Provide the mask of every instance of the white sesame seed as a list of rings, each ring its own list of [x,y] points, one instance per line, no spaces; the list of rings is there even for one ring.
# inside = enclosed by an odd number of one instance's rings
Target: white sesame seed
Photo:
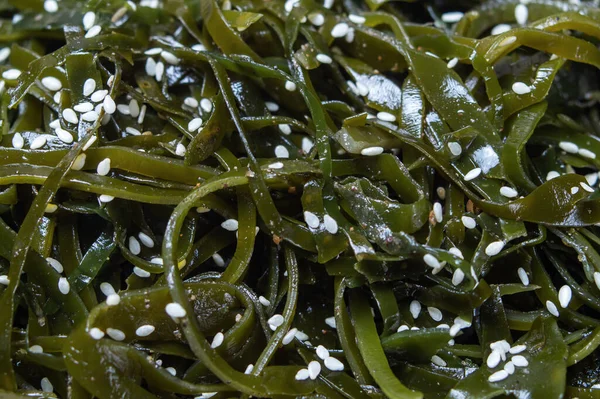
[[[170,374],[174,376],[176,375],[176,369],[172,367],[168,367],[164,369]]]
[[[409,329],[412,331],[416,331],[420,330],[420,328],[415,326],[414,326]]]
[[[547,182],[548,181],[560,176],[560,173],[559,173],[555,171],[549,171],[546,177]]]
[[[334,38],[340,38],[346,36],[349,30],[349,28],[348,24],[342,22],[337,24],[332,28],[331,32],[331,36]]]
[[[112,98],[113,97],[107,96],[106,96],[103,101],[103,107],[106,113],[106,114],[110,115],[114,114],[117,108],[116,104]]]
[[[341,361],[334,357],[328,357],[324,359],[324,364],[326,368],[332,371],[343,371],[344,369],[344,365]]]
[[[331,64],[333,61],[331,57],[325,54],[317,54],[316,57],[317,61],[324,64]]]
[[[245,374],[249,374],[253,371],[254,367],[254,365],[252,364],[248,364],[248,365],[245,370],[244,373]]]
[[[104,194],[103,194],[99,196],[99,201],[103,203],[107,203],[113,201],[115,197],[110,195]]]
[[[62,115],[65,120],[66,121],[73,124],[77,124],[78,123],[78,119],[77,115],[74,110],[70,108],[67,108],[63,110]]]
[[[140,232],[139,234],[138,232],[138,237],[141,243],[145,246],[149,248],[153,248],[155,244],[152,238],[148,235],[142,232]]]
[[[102,293],[106,296],[108,296],[112,294],[115,294],[116,292],[114,288],[110,283],[104,282],[100,284],[100,289]]]
[[[447,62],[447,68],[452,69],[457,66],[459,60],[457,59],[459,58],[453,58]]]
[[[282,169],[284,166],[285,165],[281,162],[274,162],[276,163],[269,164],[267,167],[270,169]]]
[[[192,97],[186,97],[184,100],[184,104],[192,108],[197,108],[199,105],[199,101]]]
[[[574,143],[572,142],[562,141],[560,142],[559,143],[559,148],[568,153],[577,154],[579,151],[579,147]]]
[[[594,280],[595,283],[598,289],[600,289],[600,272],[594,272],[593,276]]]
[[[101,89],[92,93],[90,98],[92,102],[98,102],[103,101],[108,94],[108,90],[102,89]]]
[[[498,382],[503,380],[507,378],[509,374],[505,370],[501,370],[492,374],[488,377],[488,381],[491,382]]]
[[[377,114],[377,118],[383,121],[390,122],[395,122],[397,117],[392,114],[387,112],[378,112]]]
[[[224,334],[220,332],[214,336],[210,346],[211,346],[212,349],[215,349],[219,347],[223,343],[224,339]]]
[[[317,361],[312,361],[308,364],[308,368],[309,376],[311,380],[315,380],[317,378],[321,371],[321,364]]]
[[[529,363],[528,362],[528,361],[524,356],[520,355],[516,355],[511,358],[512,363],[517,367],[527,367]]]
[[[441,311],[437,308],[435,307],[427,307],[427,310],[431,318],[435,321],[441,321],[443,317],[443,315]]]
[[[318,216],[311,212],[305,210],[304,215],[304,219],[308,226],[314,229],[318,228],[320,224],[320,220],[319,220]]]
[[[486,363],[487,367],[492,369],[496,367],[497,367],[501,360],[500,352],[497,350],[493,350],[489,355],[486,360]]]
[[[311,151],[314,146],[314,142],[310,139],[307,137],[303,137],[302,140],[302,151],[307,154]]]
[[[81,119],[84,121],[90,122],[94,122],[99,118],[99,114],[97,112],[93,111],[89,111],[81,115]]]
[[[585,175],[585,177],[586,180],[588,185],[591,186],[595,185],[598,181],[598,174],[596,173],[592,173]]]
[[[338,225],[335,219],[334,219],[330,216],[326,214],[324,217],[324,226],[327,231],[331,234],[336,234],[338,231]]]
[[[435,202],[433,206],[433,211],[436,222],[441,223],[443,220],[443,213],[442,206],[439,202]]]
[[[505,186],[500,189],[500,194],[508,198],[514,198],[518,196],[518,192],[514,189],[510,187],[506,186]]]
[[[498,44],[498,47],[508,46],[516,42],[517,40],[518,39],[514,36],[510,36],[505,38]]]
[[[118,329],[114,329],[110,327],[106,329],[106,334],[111,338],[116,341],[122,341],[124,340],[126,336],[125,336],[124,332]]]
[[[46,145],[47,141],[46,137],[44,136],[38,136],[31,142],[30,147],[32,149],[38,149]]]
[[[303,342],[308,340],[309,338],[309,336],[303,332],[302,331],[298,331],[295,336],[298,340]]]
[[[3,72],[2,75],[3,78],[9,80],[14,80],[18,79],[21,74],[21,71],[17,69],[10,69]]]
[[[285,89],[292,92],[296,90],[297,88],[296,84],[293,82],[288,80],[288,81],[285,82]]]
[[[452,155],[456,156],[460,156],[462,152],[462,148],[459,142],[449,142],[448,145],[448,147]]]
[[[296,329],[298,328],[293,328],[289,330],[284,337],[283,336],[282,343],[283,345],[287,345],[291,343],[293,340],[298,330]]]
[[[465,273],[460,269],[457,268],[453,273],[452,280],[452,284],[455,286],[457,286],[462,283],[465,277]]]
[[[45,0],[44,3],[44,10],[50,13],[54,13],[57,12],[59,7],[57,1],[53,0]]]
[[[470,181],[473,180],[479,176],[481,174],[482,170],[479,168],[475,168],[471,170],[464,176],[464,180],[466,181]]]
[[[329,351],[322,345],[318,345],[318,346],[316,349],[316,353],[319,358],[323,360],[328,359],[326,358],[330,357]]]
[[[235,319],[236,323],[240,321],[242,318],[243,317],[242,314],[238,314],[240,313],[236,314]]]
[[[287,148],[285,146],[281,145],[277,145],[275,148],[275,156],[278,158],[289,158],[289,152]]]
[[[8,47],[3,47],[5,48],[0,49],[0,63],[6,61],[10,55],[11,53],[11,49]]]
[[[529,86],[522,82],[515,82],[512,86],[512,88],[513,92],[519,95],[529,94],[531,92],[531,88]]]
[[[49,76],[47,77],[42,78],[41,82],[44,87],[51,91],[57,91],[62,89],[62,82],[58,79],[54,77]]]
[[[269,112],[277,112],[279,109],[280,108],[278,104],[274,102],[266,101],[265,104]]]
[[[59,273],[62,273],[64,270],[63,265],[57,260],[53,258],[49,257],[47,257],[46,260],[50,265],[53,268]]]
[[[552,301],[548,300],[546,302],[546,307],[549,312],[554,316],[557,317],[559,316],[559,312],[556,306]]]
[[[92,103],[88,102],[84,102],[74,106],[73,108],[76,112],[83,113],[88,112],[94,109],[94,107]]]
[[[157,64],[155,60],[152,58],[147,58],[145,65],[145,71],[147,75],[151,76],[155,76],[156,74],[156,68]]]
[[[578,193],[579,191],[579,187],[571,187],[570,191],[572,195],[574,195]]]
[[[24,139],[23,137],[19,132],[15,133],[12,139],[12,144],[14,148],[18,149],[22,149],[24,145]]]
[[[101,27],[98,25],[94,25],[88,30],[84,37],[87,38],[91,38],[97,36],[101,31]]]
[[[125,129],[126,133],[137,136],[137,135],[141,135],[141,132],[139,130],[132,127],[128,127]]]
[[[69,144],[73,142],[73,137],[71,133],[59,127],[55,129],[55,132],[58,138],[63,142]]]
[[[136,275],[141,278],[147,278],[152,274],[136,266],[135,268],[134,266],[133,273]]]
[[[141,125],[144,121],[147,109],[147,105],[143,104],[140,109],[140,112],[138,118],[137,123]]]
[[[410,330],[410,328],[406,325],[401,325],[397,330],[397,332],[401,332]]]
[[[348,17],[348,19],[352,22],[356,24],[362,24],[367,21],[365,17],[353,14],[349,14]]]
[[[366,96],[369,94],[370,90],[370,88],[364,84],[360,82],[358,82],[357,81],[356,86],[361,96]]]
[[[160,55],[166,62],[172,65],[176,65],[180,63],[180,59],[178,57],[171,53],[167,51],[162,51]]]
[[[524,25],[527,23],[528,15],[528,9],[526,5],[524,4],[519,4],[515,7],[514,14],[516,22],[520,25]]]
[[[104,176],[108,174],[110,172],[111,162],[110,158],[106,158],[100,162],[97,167],[97,174]]]
[[[325,20],[324,16],[322,14],[318,13],[312,13],[308,15],[308,19],[310,22],[312,24],[316,26],[321,26],[324,24]]]
[[[40,382],[42,391],[50,393],[54,391],[54,388],[52,384],[47,377],[43,377]],[[46,4],[50,2],[50,1],[47,0],[45,3],[45,8],[46,6]],[[52,0],[52,2],[57,3],[55,2]],[[48,11],[51,12],[55,12],[53,11]]]
[[[462,252],[459,248],[455,247],[453,247],[449,249],[448,252],[461,259],[464,259],[464,257]]]
[[[204,98],[200,100],[200,107],[205,113],[209,113],[212,111],[213,107],[212,101],[210,99]]]
[[[178,303],[173,302],[166,305],[165,310],[168,315],[172,318],[181,318],[186,316],[186,312],[184,308]]]
[[[295,380],[301,381],[309,378],[309,373],[308,369],[304,368],[298,371],[295,376]]]
[[[92,26],[94,26],[96,19],[96,15],[94,12],[90,11],[85,13],[82,20],[83,26],[85,30],[89,30]]]
[[[261,304],[266,307],[270,306],[271,302],[263,296],[259,296],[259,298],[258,299]]]
[[[559,302],[560,306],[563,308],[567,308],[572,298],[572,292],[571,288],[567,285],[563,285],[560,289],[558,294]]]
[[[156,64],[155,75],[155,79],[159,82],[161,81],[164,73],[165,67],[163,63],[161,62],[157,62]]]
[[[431,358],[431,362],[437,366],[442,367],[446,367],[447,365],[447,364],[441,357],[437,355],[433,355]]]
[[[10,281],[7,275],[0,275],[0,285],[3,285],[8,286],[10,282]]]
[[[456,11],[452,12],[447,12],[442,14],[441,16],[441,20],[445,23],[449,23],[449,24],[458,22],[463,18],[464,14],[464,13]]]
[[[275,314],[267,321],[270,326],[274,327],[273,330],[280,326],[284,323],[285,319],[284,318],[281,314]]]
[[[53,213],[57,211],[58,210],[58,206],[55,204],[49,203],[46,205],[45,212],[46,213]]]
[[[518,276],[521,281],[523,285],[528,286],[529,284],[529,278],[525,270],[521,267],[517,269],[517,272]]]
[[[222,256],[217,252],[212,255],[213,262],[214,261],[217,267],[223,267],[225,266],[225,262]]]
[[[511,26],[507,24],[501,24],[494,26],[491,31],[491,35],[498,35],[506,32],[510,30],[511,28]]]
[[[503,241],[499,240],[500,241],[495,241],[491,243],[486,247],[485,252],[486,255],[491,257],[496,255],[500,253],[504,247],[505,243]]]
[[[383,153],[384,149],[383,147],[375,146],[373,147],[368,147],[361,150],[361,155],[366,156],[375,156],[379,155]]]
[[[411,301],[411,302],[409,306],[409,310],[413,318],[416,319],[418,318],[421,311],[421,305],[419,301],[415,300]]]
[[[151,263],[156,264],[163,265],[164,263],[163,259],[160,257],[155,257],[150,260]]]
[[[90,329],[89,334],[93,339],[98,340],[103,338],[105,334],[103,331],[98,328],[95,327]]]
[[[119,304],[120,302],[120,295],[115,293],[114,293],[107,296],[106,301],[105,301],[108,306],[115,306]]]
[[[141,247],[139,242],[134,236],[130,236],[128,240],[128,246],[131,253],[135,255],[139,255],[141,251]]]
[[[583,157],[586,158],[590,159],[594,159],[596,158],[596,154],[593,152],[587,149],[581,148],[583,149],[579,149],[578,154]]]
[[[70,285],[68,280],[64,277],[60,277],[58,281],[58,288],[59,290],[63,295],[67,295],[70,291]]]
[[[527,349],[526,345],[517,345],[515,346],[510,348],[509,351],[512,354],[517,354],[522,352]]]
[[[288,135],[292,133],[292,130],[290,125],[288,124],[279,124],[278,127],[282,134]]]
[[[334,3],[335,0],[324,0],[323,5],[324,8],[331,9],[333,7]]]
[[[32,345],[32,346],[28,348],[28,351],[32,353],[43,353],[44,351],[42,346],[38,345]]]
[[[72,165],[72,169],[75,170],[80,170],[84,167],[86,159],[86,154],[79,154],[75,159]]]
[[[504,366],[503,370],[504,369],[509,375],[512,375],[513,374],[515,370],[515,366],[513,362],[512,361],[508,361]]]
[[[430,254],[425,254],[423,257],[423,261],[424,261],[426,265],[432,268],[439,268],[441,265],[437,258],[434,256]]]

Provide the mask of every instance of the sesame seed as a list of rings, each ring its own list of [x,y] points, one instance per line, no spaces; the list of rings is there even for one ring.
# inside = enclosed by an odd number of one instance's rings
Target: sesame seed
[[[324,364],[326,368],[332,371],[343,371],[344,369],[344,365],[341,361],[334,357],[328,357],[324,359]]]
[[[68,280],[64,277],[60,277],[58,281],[58,288],[59,290],[63,295],[67,295],[70,291],[70,285]]]
[[[49,393],[54,391],[54,388],[52,384],[47,377],[43,377],[40,382],[42,391],[47,392]],[[50,1],[46,1],[45,3],[45,7],[48,2]]]
[[[559,173],[555,171],[549,171],[546,177],[546,181],[548,181],[560,176],[560,173]]]
[[[106,96],[103,101],[103,107],[106,113],[106,114],[110,115],[114,114],[117,108],[116,104],[113,99],[109,96]]]
[[[155,76],[156,74],[156,65],[157,67],[156,61],[152,58],[147,58],[145,65],[145,71],[147,75],[151,76]]]
[[[493,350],[489,355],[486,360],[486,364],[488,368],[493,368],[497,367],[501,360],[500,352],[497,350]]]
[[[215,349],[219,347],[223,343],[224,339],[224,334],[220,332],[213,337],[213,340],[210,345],[212,349]]]
[[[120,302],[120,295],[115,293],[108,295],[106,299],[106,304],[109,306],[115,306],[119,304]]]
[[[63,110],[62,115],[65,120],[66,121],[73,124],[77,124],[78,123],[78,119],[77,115],[74,110],[70,108],[67,108]]]
[[[151,263],[156,264],[163,265],[164,263],[162,258],[160,257],[155,257],[150,260]]]
[[[57,260],[53,258],[49,257],[47,257],[46,260],[50,265],[53,268],[59,273],[62,273],[64,270],[63,265]]]
[[[96,102],[96,103],[104,100],[104,99],[108,94],[108,90],[103,89],[93,92],[90,98],[92,102]]]
[[[517,354],[522,352],[526,350],[526,345],[517,345],[515,346],[510,348],[509,351],[512,354]]]
[[[140,337],[146,337],[152,334],[155,330],[155,326],[151,325],[143,325],[136,329],[136,335]]]
[[[504,370],[510,375],[512,375],[513,374],[515,370],[515,366],[513,362],[512,361],[508,361],[504,366]]]
[[[441,311],[437,308],[435,307],[427,307],[427,310],[431,318],[435,321],[441,321],[443,317],[443,315]]]
[[[523,285],[528,286],[530,282],[529,283],[529,278],[525,270],[521,267],[517,269],[517,272],[518,276],[521,281]]]
[[[138,237],[141,243],[145,246],[149,248],[153,248],[155,244],[152,238],[148,235],[142,232],[138,232]]]
[[[79,154],[75,159],[72,165],[72,169],[75,170],[80,170],[84,167],[86,159],[86,154]]]
[[[416,319],[418,318],[421,311],[421,305],[419,301],[415,300],[411,301],[411,302],[409,306],[409,310],[413,318]]]
[[[596,184],[598,180],[598,174],[596,173],[591,173],[584,176],[589,186],[592,186]]]
[[[335,219],[334,219],[330,216],[326,214],[324,217],[324,226],[327,231],[331,234],[336,234],[338,230],[338,225]]]
[[[323,7],[329,9],[331,9],[333,5],[335,0],[324,0],[324,2]]]
[[[311,212],[305,210],[304,214],[304,218],[307,225],[312,228],[315,229],[319,227],[320,223],[318,216]]]
[[[199,101],[192,97],[186,97],[184,100],[184,104],[192,108],[197,108],[199,105]]]
[[[209,113],[212,111],[213,106],[212,101],[206,98],[202,98],[200,102],[200,106],[204,112]]]
[[[248,365],[245,370],[244,373],[245,374],[249,374],[253,371],[254,367],[254,365],[252,364],[248,364]]]
[[[46,145],[47,141],[46,137],[44,136],[38,136],[31,142],[30,147],[32,149],[38,149]]]
[[[377,114],[377,118],[383,121],[390,122],[395,122],[397,117],[392,114],[387,112],[378,112]]]
[[[301,381],[309,378],[309,373],[308,369],[304,368],[298,371],[295,376],[295,380]]]
[[[579,187],[571,187],[570,191],[572,195],[574,195],[578,193],[579,191]]]
[[[156,64],[155,75],[155,79],[159,82],[161,81],[164,73],[165,67],[163,63],[161,62],[157,62]]]
[[[370,91],[369,87],[364,84],[360,82],[358,82],[357,81],[356,86],[361,96],[366,96],[368,95]]]
[[[81,119],[84,121],[90,122],[94,122],[99,118],[99,114],[97,112],[93,111],[89,111],[81,115]]]
[[[519,4],[515,7],[514,14],[516,22],[520,25],[524,25],[527,23],[528,15],[528,9],[526,5],[524,4]]]
[[[465,273],[460,269],[456,268],[454,272],[452,278],[452,284],[455,286],[457,286],[462,283],[465,277]]]
[[[141,278],[147,278],[152,274],[136,266],[135,268],[134,266],[133,272],[135,275]]]
[[[556,306],[552,301],[548,300],[546,302],[546,307],[549,312],[554,316],[557,317],[559,316],[559,312]]]
[[[511,26],[507,24],[501,24],[494,26],[491,31],[491,35],[498,35],[506,32],[510,30],[511,28]]]
[[[93,104],[89,102],[84,102],[74,106],[73,108],[76,112],[83,113],[93,110],[94,108]]]
[[[18,79],[21,74],[21,71],[17,69],[10,69],[3,72],[2,75],[3,78],[9,80],[14,80]]]
[[[310,22],[312,24],[316,26],[321,26],[324,24],[325,20],[324,16],[322,14],[318,13],[312,13],[308,15],[308,19]]]
[[[110,172],[111,162],[110,158],[106,158],[100,162],[97,167],[97,174],[104,176],[108,174]]]
[[[284,167],[284,164],[281,162],[274,162],[276,163],[269,164],[267,167],[270,169],[280,169]]]
[[[529,94],[531,92],[531,88],[529,86],[522,82],[515,82],[512,86],[512,88],[513,92],[519,95]]]
[[[457,59],[459,58],[453,58],[447,62],[447,68],[452,69],[457,66],[459,60]]]
[[[87,38],[91,38],[97,36],[101,31],[101,27],[98,25],[94,25],[88,30],[84,37]]]
[[[452,155],[456,156],[460,156],[462,152],[462,148],[459,142],[449,142],[448,145],[448,147]]]
[[[580,185],[584,190],[590,193],[593,193],[595,190],[586,183],[582,182],[581,181]]]
[[[141,132],[139,130],[132,127],[128,127],[125,129],[126,133],[137,136],[137,135],[141,135]]]
[[[437,258],[434,256],[430,254],[426,254],[423,256],[423,260],[426,265],[432,268],[439,268],[441,265]]]
[[[106,334],[111,338],[116,341],[123,341],[126,337],[123,331],[122,331],[118,329],[114,329],[110,327],[106,329]]]
[[[45,213],[53,213],[57,211],[58,207],[56,204],[48,203],[50,204],[47,204],[45,209]]]
[[[43,353],[44,351],[42,346],[38,345],[32,345],[32,346],[28,348],[28,351],[32,353]]]
[[[481,174],[482,170],[479,168],[475,168],[471,170],[464,176],[464,180],[466,181],[470,181],[473,180],[479,176]]]
[[[292,130],[290,125],[288,124],[279,124],[278,127],[281,132],[286,135],[287,135],[291,134]]]
[[[346,36],[349,30],[349,28],[348,24],[342,22],[337,24],[332,28],[331,32],[331,36],[334,38],[340,38]]]
[[[178,303],[173,302],[166,305],[165,310],[168,315],[173,318],[181,318],[186,316],[186,310]]]
[[[441,223],[443,220],[443,213],[442,206],[439,202],[435,202],[433,206],[433,211],[435,219],[438,223]]]
[[[141,251],[141,247],[139,242],[134,236],[130,236],[128,240],[128,246],[131,253],[135,255],[139,255]]]
[[[508,198],[513,198],[517,197],[518,193],[516,190],[510,187],[506,186],[505,186],[500,189],[500,194]]]
[[[289,152],[287,148],[285,146],[281,145],[277,145],[275,148],[275,156],[278,158],[289,158]]]
[[[441,16],[441,20],[445,23],[449,23],[449,24],[458,22],[463,18],[464,14],[464,13],[456,11],[452,12],[447,12],[442,14]]]
[[[140,109],[140,112],[138,118],[137,123],[141,125],[144,121],[147,109],[147,105],[143,104]]]
[[[529,363],[528,362],[528,361],[524,356],[520,355],[516,355],[511,358],[512,363],[517,367],[527,367]]]
[[[3,285],[8,286],[10,283],[10,281],[7,275],[0,275],[0,285]]]
[[[267,321],[269,325],[276,328],[272,328],[273,330],[280,326],[284,323],[285,319],[284,318],[281,314],[275,314]]]
[[[406,325],[401,325],[397,330],[397,332],[401,332],[410,330],[410,328]]]
[[[488,377],[488,381],[491,382],[498,382],[503,380],[507,378],[509,374],[505,370],[501,370],[494,373]]]
[[[105,334],[103,331],[98,328],[94,327],[95,328],[90,329],[89,334],[93,339],[98,340],[103,338]]]
[[[283,345],[287,345],[291,343],[293,340],[298,330],[296,329],[298,328],[293,328],[289,330],[284,337],[283,336],[282,343]]]
[[[453,247],[449,249],[448,252],[461,259],[464,259],[464,257],[462,252],[459,248],[455,247]]]
[[[24,139],[23,137],[19,132],[15,133],[12,139],[12,144],[14,148],[18,149],[22,149],[24,145]]]
[[[235,319],[236,322],[239,322],[242,318],[243,317],[242,314],[238,314],[240,313],[236,314]]]
[[[44,3],[44,10],[50,13],[54,13],[58,11],[58,5],[57,1],[53,0],[45,0]]]
[[[447,365],[447,364],[441,357],[437,355],[433,355],[431,358],[431,362],[436,365],[440,367],[446,367]]]
[[[92,26],[94,26],[96,19],[96,15],[94,12],[90,11],[85,13],[82,19],[82,23],[85,30],[89,30]]]
[[[333,61],[331,57],[325,54],[317,54],[316,57],[317,61],[324,64],[331,64]]]
[[[268,100],[265,104],[269,112],[277,112],[279,109],[280,108],[278,104],[274,102],[270,102]]]
[[[271,302],[263,296],[259,296],[259,298],[258,299],[261,304],[266,307],[270,306]]]
[[[574,143],[572,142],[562,141],[560,142],[559,143],[559,148],[568,153],[577,154],[579,151],[579,147]]]
[[[383,153],[384,149],[383,147],[376,146],[374,147],[368,147],[361,150],[361,155],[366,156],[375,156],[379,155]]]
[[[322,345],[318,345],[318,346],[316,349],[316,353],[319,358],[323,360],[328,359],[326,358],[330,357],[329,351]]]
[[[42,78],[41,82],[44,87],[51,91],[57,91],[62,89],[62,82],[58,79],[54,77],[49,76],[47,77]]]
[[[170,374],[174,376],[176,375],[176,369],[172,367],[168,367],[164,369]]]
[[[297,88],[296,84],[293,82],[288,80],[288,81],[285,82],[285,89],[292,92],[296,90]]]
[[[334,316],[333,316],[325,319],[325,324],[334,329],[336,329],[336,321]]]
[[[321,371],[321,364],[317,361],[312,361],[308,364],[308,368],[309,376],[311,380],[315,380],[317,378]]]
[[[102,293],[106,296],[108,296],[112,294],[115,294],[116,292],[114,288],[110,283],[104,282],[100,284],[100,289]]]
[[[71,133],[59,127],[55,129],[55,132],[58,138],[63,142],[69,144],[73,142],[73,137]]]
[[[495,241],[491,243],[486,247],[485,252],[486,255],[491,257],[496,255],[500,253],[504,247],[505,243],[503,241],[499,240],[500,241]]]
[[[0,62],[3,62],[7,60],[10,55],[11,51],[12,50],[8,47],[3,47],[5,48],[0,49]]]
[[[579,149],[578,154],[581,156],[585,158],[591,159],[595,159],[596,158],[596,154],[593,152],[587,149],[582,149]]]
[[[298,340],[303,342],[309,339],[309,336],[303,332],[302,331],[298,331],[295,336]]]
[[[303,137],[302,140],[302,150],[303,152],[308,154],[312,149],[314,146],[314,142],[310,139],[307,137]]]
[[[225,262],[222,256],[217,252],[212,255],[213,262],[214,261],[217,267],[223,267],[225,266]]]
[[[572,292],[571,288],[567,285],[563,285],[560,289],[558,294],[559,302],[560,306],[563,308],[567,308],[572,298]]]
[[[498,47],[508,46],[516,42],[517,40],[516,36],[511,36],[504,38],[498,45]]]
[[[162,51],[160,55],[166,62],[172,65],[176,65],[180,63],[180,59],[178,57],[171,53],[167,51]]]

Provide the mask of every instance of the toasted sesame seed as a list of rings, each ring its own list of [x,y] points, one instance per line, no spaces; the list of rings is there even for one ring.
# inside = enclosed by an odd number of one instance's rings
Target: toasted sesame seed
[[[330,33],[333,38],[340,38],[346,36],[349,30],[349,25],[343,22],[335,25],[332,29]]]
[[[459,58],[453,58],[447,62],[447,68],[452,69],[457,66],[459,60],[457,59]]]
[[[383,153],[384,149],[383,147],[375,146],[373,147],[368,147],[361,150],[361,155],[366,156],[375,156],[379,155]]]
[[[515,366],[513,362],[512,361],[508,361],[504,366],[503,370],[504,369],[509,375],[512,375],[513,374],[515,370]]]
[[[415,300],[411,301],[411,302],[409,306],[409,310],[413,318],[416,319],[418,318],[421,311],[421,305],[419,301]]]
[[[186,310],[178,303],[173,302],[166,305],[165,310],[168,315],[173,318],[181,318],[186,316]]]
[[[524,356],[520,355],[516,355],[511,358],[512,363],[517,367],[527,367],[529,363],[527,359]]]
[[[298,371],[295,376],[295,380],[301,381],[309,378],[309,373],[308,369],[304,368]]]
[[[491,31],[491,35],[498,35],[506,32],[510,30],[511,28],[511,26],[507,24],[501,24],[494,26]]]
[[[501,370],[492,374],[488,377],[488,381],[491,382],[498,382],[503,380],[507,378],[509,374],[505,370]]]
[[[180,63],[180,59],[178,57],[171,53],[167,51],[162,51],[160,55],[166,62],[172,65],[176,65]]]
[[[85,13],[82,19],[82,23],[85,30],[89,30],[92,26],[94,26],[96,19],[96,15],[94,12],[90,11]]]
[[[441,223],[443,220],[443,213],[442,206],[439,202],[435,202],[433,206],[433,211],[436,222]]]
[[[378,112],[377,114],[377,118],[383,121],[390,122],[395,122],[396,120],[396,116],[390,113],[386,112]]]
[[[54,388],[52,384],[47,377],[43,377],[40,383],[42,391],[50,393],[54,391]],[[46,0],[45,5],[50,2],[50,1]]]
[[[297,88],[296,84],[293,82],[288,80],[288,81],[285,82],[285,89],[292,92],[296,90]]]
[[[321,371],[321,364],[317,361],[312,360],[308,365],[308,368],[309,376],[311,380],[315,380],[317,378]]]
[[[332,316],[325,319],[325,324],[334,329],[336,329],[336,321],[334,316]]]
[[[331,64],[333,61],[331,57],[325,54],[317,54],[316,57],[317,61],[324,64]]]
[[[457,286],[462,283],[465,277],[465,273],[460,269],[456,268],[454,272],[452,278],[452,284],[455,286]]]
[[[479,168],[475,168],[471,170],[464,176],[464,180],[466,181],[470,181],[473,180],[479,176],[481,174],[482,170]]]
[[[126,337],[123,331],[122,331],[118,329],[114,329],[110,327],[106,329],[106,334],[111,338],[116,341],[123,341]]]
[[[520,25],[524,25],[527,23],[528,15],[528,9],[526,5],[524,4],[519,4],[515,7],[514,14],[516,22]]]
[[[529,278],[525,270],[521,267],[517,269],[517,272],[518,276],[521,281],[523,285],[528,286],[529,284]]]
[[[106,301],[105,301],[108,306],[115,306],[119,304],[120,302],[120,295],[115,293],[114,293],[107,296]]]
[[[73,124],[77,124],[78,122],[78,117],[74,110],[70,108],[67,108],[63,110],[62,115],[65,120],[69,123]]]
[[[225,262],[222,256],[217,252],[212,255],[213,262],[214,261],[217,267],[223,267],[225,266]]]
[[[49,76],[47,77],[42,78],[41,82],[44,87],[51,91],[57,91],[62,89],[62,82],[58,79],[54,77]]]
[[[596,154],[593,152],[587,149],[581,148],[583,149],[579,149],[578,154],[583,157],[586,158],[590,159],[594,159],[596,158]]]
[[[529,86],[522,82],[515,82],[512,86],[512,88],[513,92],[519,95],[529,94],[531,92],[531,88]]]
[[[338,230],[338,225],[335,219],[334,219],[330,216],[326,214],[324,217],[324,226],[327,231],[331,234],[336,234]]]
[[[522,352],[526,350],[527,349],[526,345],[517,345],[510,348],[509,351],[512,354],[517,354]]]
[[[577,154],[579,151],[579,147],[574,143],[572,142],[562,141],[558,144],[559,148],[568,153]]]
[[[105,96],[103,102],[103,107],[106,113],[110,115],[114,114],[117,108],[116,104],[113,99],[109,96]]]
[[[143,325],[136,329],[136,335],[140,337],[146,337],[152,334],[155,330],[155,326],[151,325]]]
[[[286,135],[288,135],[292,133],[292,130],[290,125],[288,124],[279,124],[278,127],[281,132]]]
[[[559,312],[556,306],[552,301],[548,300],[546,302],[546,307],[549,312],[554,316],[557,317],[559,316]]]
[[[88,30],[84,37],[87,38],[91,38],[97,36],[101,31],[101,27],[98,25],[94,25]]]
[[[59,273],[62,273],[64,270],[63,265],[57,260],[53,258],[49,257],[47,257],[46,260],[50,265],[53,268]]]
[[[70,285],[68,280],[64,277],[60,277],[58,281],[58,288],[59,290],[63,295],[67,295],[70,291]]]
[[[298,330],[296,329],[298,328],[293,328],[289,330],[284,337],[283,336],[282,343],[283,345],[287,345],[291,343],[295,337],[296,334]]]
[[[100,162],[97,167],[97,174],[104,176],[108,174],[110,171],[111,164],[111,160],[110,158],[106,158]]]
[[[151,276],[151,273],[148,272],[136,266],[135,268],[134,266],[133,272],[135,275],[141,278],[147,278]]]
[[[218,332],[213,338],[213,340],[210,345],[212,349],[215,349],[219,347],[223,343],[224,339],[224,334],[220,332]]]
[[[570,191],[572,195],[574,195],[578,193],[579,191],[579,187],[571,187]]]
[[[488,256],[494,256],[500,253],[504,247],[505,243],[503,241],[499,240],[491,243],[487,246],[485,250],[485,254]]]
[[[508,198],[514,198],[518,196],[518,192],[514,189],[510,187],[506,186],[505,186],[500,189],[500,194]]]
[[[316,349],[316,354],[320,359],[324,360],[330,357],[329,351],[322,345],[318,345]]]
[[[435,307],[427,307],[427,310],[431,318],[435,321],[441,321],[443,317],[443,315],[441,311],[437,308]]]
[[[559,302],[560,306],[563,308],[567,308],[572,298],[572,292],[571,288],[567,285],[563,285],[560,289],[558,294]]]
[[[38,149],[46,145],[47,141],[46,137],[44,136],[38,136],[31,142],[30,147],[32,149]]]
[[[73,163],[71,168],[74,170],[80,170],[84,167],[86,159],[86,154],[79,154],[75,159]]]
[[[23,137],[19,132],[15,133],[12,139],[12,144],[14,148],[18,149],[22,149],[24,145],[24,139]]]
[[[258,299],[261,304],[266,307],[270,306],[271,302],[263,296],[259,296],[259,298]]]
[[[315,229],[319,227],[320,223],[318,216],[311,212],[305,210],[304,215],[304,219],[308,226]]]

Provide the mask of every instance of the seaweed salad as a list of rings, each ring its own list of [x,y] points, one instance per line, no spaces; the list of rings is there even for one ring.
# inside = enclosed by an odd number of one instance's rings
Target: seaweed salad
[[[0,398],[131,399],[275,398],[336,399],[600,398],[600,1],[517,0],[0,0]]]

